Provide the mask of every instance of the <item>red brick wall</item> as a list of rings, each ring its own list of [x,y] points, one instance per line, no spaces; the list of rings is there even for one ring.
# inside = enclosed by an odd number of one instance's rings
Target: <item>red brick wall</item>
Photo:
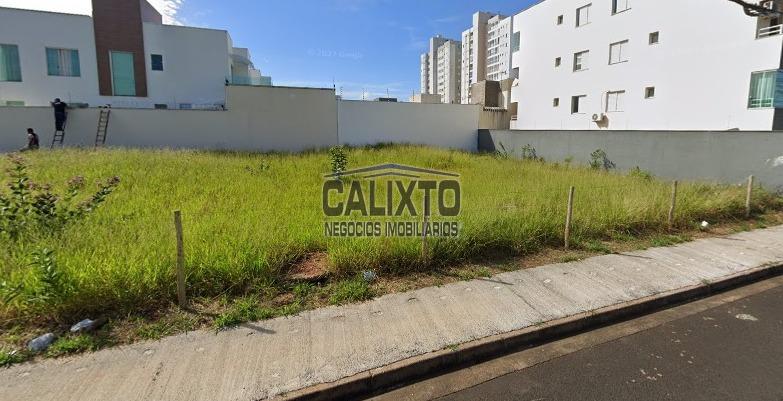
[[[136,90],[137,97],[147,97],[146,64],[143,33],[142,14],[140,2],[145,0],[92,0],[93,16],[99,83],[99,93],[103,96],[113,96],[110,60],[110,51],[120,51],[133,53]]]

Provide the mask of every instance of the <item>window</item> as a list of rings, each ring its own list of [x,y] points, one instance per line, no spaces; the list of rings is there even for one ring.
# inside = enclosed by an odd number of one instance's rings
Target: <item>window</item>
[[[152,54],[151,57],[151,69],[154,71],[162,71],[164,70],[163,63],[163,56],[158,54]]]
[[[24,107],[26,102],[22,101],[15,101],[9,100],[7,101],[0,101],[0,106],[15,107]]]
[[[655,87],[648,87],[646,88],[645,89],[645,97],[646,99],[650,99],[655,97]]]
[[[21,82],[22,78],[19,57],[18,45],[0,44],[0,81],[13,82]]]
[[[553,107],[559,107],[560,103],[560,99],[558,98],[554,98],[553,101]]]
[[[515,32],[512,37],[512,52],[516,52],[520,50],[520,32]]]
[[[110,56],[112,76],[113,96],[136,96],[134,64],[134,53],[111,51]]]
[[[628,61],[628,40],[624,40],[626,41],[617,42],[610,45],[610,57],[609,64],[614,64]]]
[[[155,104],[153,109],[162,110],[168,109],[168,105],[166,104]]]
[[[589,51],[582,51],[584,52],[575,53],[574,58],[574,64],[573,69],[575,72],[578,71],[586,70],[588,66],[588,59]]]
[[[584,109],[586,108],[586,101],[587,95],[580,95],[578,96],[573,96],[571,102],[571,114],[577,114],[584,113]]]
[[[193,105],[190,103],[180,103],[179,105],[179,109],[184,110],[189,110],[193,109]]]
[[[654,32],[649,34],[649,44],[651,45],[658,44],[659,42],[659,36],[660,36],[659,32]]]
[[[51,76],[76,77],[80,77],[80,67],[78,50],[51,48],[46,48],[47,67],[48,75]]]
[[[776,84],[778,71],[772,71],[758,72],[752,73],[751,78],[749,99],[748,108],[770,108],[775,106],[775,98]]]
[[[560,67],[561,63],[561,57],[557,57],[555,60],[555,67]]]
[[[625,91],[615,91],[607,93],[607,101],[606,112],[623,112],[623,105],[624,101]]]
[[[577,9],[576,16],[576,26],[579,27],[583,26],[589,23],[590,10],[592,3]]]
[[[559,15],[557,18],[557,25],[562,25],[564,20],[564,16],[563,15]]]
[[[628,10],[631,8],[630,3],[631,0],[613,0],[612,13],[615,14]]]

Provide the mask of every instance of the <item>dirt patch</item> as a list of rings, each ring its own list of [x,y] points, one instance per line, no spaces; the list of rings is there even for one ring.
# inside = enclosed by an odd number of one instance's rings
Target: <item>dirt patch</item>
[[[329,276],[328,265],[328,255],[324,252],[319,252],[315,253],[311,253],[306,255],[299,261],[292,266],[286,278],[287,280],[297,282],[316,282],[323,281]]]

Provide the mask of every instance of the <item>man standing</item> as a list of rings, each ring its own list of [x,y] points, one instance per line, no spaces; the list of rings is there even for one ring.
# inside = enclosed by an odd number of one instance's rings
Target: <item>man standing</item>
[[[30,151],[39,149],[39,139],[37,135],[32,128],[27,128],[27,146],[21,150],[22,152],[26,151]]]
[[[68,105],[60,99],[56,98],[51,104],[54,109],[55,121],[56,131],[64,131],[64,127],[67,119],[67,109]]]

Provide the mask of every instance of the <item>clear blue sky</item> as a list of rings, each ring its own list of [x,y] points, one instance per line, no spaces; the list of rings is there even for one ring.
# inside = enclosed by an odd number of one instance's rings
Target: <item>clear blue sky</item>
[[[338,88],[343,85],[345,98],[360,98],[363,87],[371,98],[386,94],[387,87],[392,95],[406,100],[412,90],[419,91],[419,55],[426,51],[428,38],[438,33],[458,40],[462,31],[470,27],[472,14],[479,10],[512,15],[529,6],[535,0],[241,0],[217,2],[213,0],[185,0],[176,17],[187,25],[226,29],[230,32],[236,46],[249,48],[256,64],[263,74],[272,76],[275,85],[331,87],[334,79]]]

